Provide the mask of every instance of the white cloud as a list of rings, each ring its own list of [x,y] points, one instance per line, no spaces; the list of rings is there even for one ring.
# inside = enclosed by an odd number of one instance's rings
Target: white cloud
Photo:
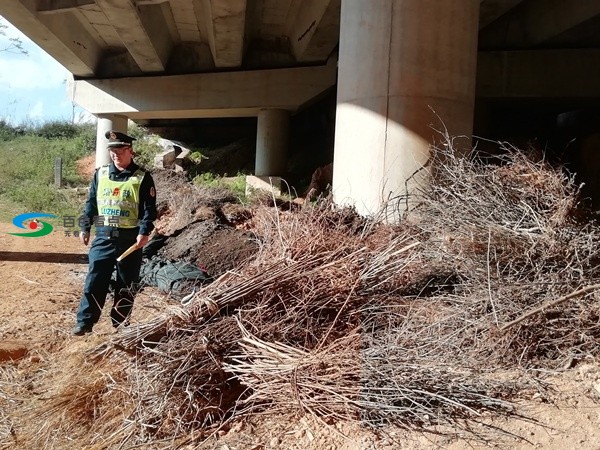
[[[44,114],[44,104],[42,101],[38,101],[29,111],[29,115],[32,119],[36,119],[43,118]]]

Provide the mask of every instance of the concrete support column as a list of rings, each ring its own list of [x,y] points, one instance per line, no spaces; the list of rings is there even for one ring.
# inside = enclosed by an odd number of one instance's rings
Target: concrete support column
[[[287,152],[289,136],[290,120],[290,115],[287,110],[275,109],[263,109],[258,113],[256,150],[255,171],[255,176],[284,176],[287,166]]]
[[[126,133],[128,126],[128,120],[126,116],[112,115],[102,115],[97,116],[96,154],[96,166],[97,168],[110,163],[110,157],[107,148],[108,141],[105,136],[105,132],[112,130],[118,131]]]
[[[469,146],[472,131],[476,70],[479,1],[469,0],[440,1],[436,0],[342,0],[341,19],[333,188],[334,200],[339,204],[353,204],[363,216],[378,213],[387,200],[413,192],[416,177],[411,176],[430,158],[430,143],[443,139],[432,127],[443,130],[445,126],[451,135],[466,135],[463,144]],[[385,211],[388,220],[395,220],[407,203],[395,201]]]

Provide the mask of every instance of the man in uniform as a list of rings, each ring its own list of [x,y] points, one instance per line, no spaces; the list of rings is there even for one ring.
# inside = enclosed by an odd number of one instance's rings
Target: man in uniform
[[[89,252],[89,267],[76,318],[76,324],[71,333],[76,336],[81,336],[92,331],[93,327],[98,321],[108,293],[111,277],[116,266],[117,276],[114,293],[114,300],[110,314],[113,327],[126,324],[131,313],[136,288],[138,283],[142,259],[142,248],[148,241],[157,214],[155,185],[150,173],[143,170],[133,161],[134,154],[132,144],[135,139],[123,133],[109,130],[106,134],[112,163],[97,169],[91,184],[82,219],[80,239],[84,245],[88,246],[92,222],[96,225],[96,234]],[[117,258],[135,243],[138,249],[118,263]]]

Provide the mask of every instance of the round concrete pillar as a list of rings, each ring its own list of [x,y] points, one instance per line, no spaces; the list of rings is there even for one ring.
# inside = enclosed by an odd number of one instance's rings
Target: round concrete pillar
[[[289,135],[290,121],[290,115],[287,110],[275,109],[265,109],[258,112],[255,170],[255,176],[282,176],[285,174],[287,165],[287,151]]]
[[[464,145],[470,146],[473,118],[477,48],[479,1],[467,0],[440,1],[436,0],[343,0],[341,11],[341,21],[333,188],[334,200],[339,204],[353,204],[363,216],[378,213],[388,200],[414,191],[414,183],[426,181],[412,175],[428,161],[431,143],[443,139],[434,129],[447,129],[451,135],[465,135]],[[393,221],[396,207],[405,208],[406,202],[391,202],[385,213]]]
[[[126,133],[128,126],[128,121],[127,117],[116,115],[99,115],[97,118],[96,152],[96,166],[97,168],[110,163],[110,158],[107,146],[108,141],[105,136],[105,132],[112,130],[118,131]]]

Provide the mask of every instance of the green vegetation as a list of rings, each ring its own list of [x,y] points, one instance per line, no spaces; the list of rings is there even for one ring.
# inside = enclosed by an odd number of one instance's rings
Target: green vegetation
[[[202,152],[205,150],[192,150],[188,156],[189,160],[193,162],[195,164],[200,164],[202,160],[206,158],[205,154]]]
[[[222,177],[209,172],[204,172],[194,177],[193,182],[194,184],[210,188],[223,188],[232,191],[242,204],[247,196],[245,194],[246,188],[245,174],[238,173],[236,177]]]
[[[81,178],[77,170],[77,161],[95,152],[96,128],[94,124],[74,124],[63,121],[53,121],[37,125],[33,124],[14,126],[0,118],[0,157],[4,163],[0,167],[0,204],[3,220],[23,212],[44,212],[63,216],[80,214],[85,197],[80,188],[87,188],[89,181]],[[142,127],[133,125],[128,132],[137,139],[135,144],[136,162],[146,167],[152,167],[155,155],[162,150],[157,137],[149,135],[148,131]],[[62,188],[56,188],[54,184],[54,166],[57,158],[62,158]]]
[[[15,127],[0,119],[0,156],[3,162],[0,166],[0,205],[2,209],[2,216],[31,211],[51,213],[61,216],[78,214],[83,201],[73,188],[86,186],[88,182],[78,175],[76,161],[95,151],[95,125],[87,124],[76,125],[64,122],[50,122],[39,126],[25,127],[21,126]],[[54,186],[54,168],[57,157],[62,159],[63,188],[59,189]]]
[[[83,179],[77,168],[77,161],[95,153],[96,133],[95,125],[55,121],[42,124],[30,124],[14,126],[7,121],[0,119],[0,157],[3,161],[0,165],[0,220],[9,222],[15,215],[27,212],[40,212],[54,214],[59,217],[53,221],[58,224],[66,216],[80,216],[89,180]],[[190,168],[188,174],[195,184],[213,189],[230,191],[242,204],[247,201],[245,193],[246,186],[244,174],[238,172],[237,176],[231,177],[217,175],[211,172],[198,173],[201,160],[205,159],[205,149],[195,149],[190,159],[193,164]],[[143,127],[135,125],[129,127],[129,134],[137,139],[135,143],[136,163],[150,169],[153,165],[155,156],[163,150],[158,141],[159,137],[152,135]],[[62,188],[55,187],[54,172],[56,158],[62,158]]]
[[[136,139],[134,146],[136,156],[135,157],[135,162],[143,167],[148,168],[153,167],[155,156],[164,150],[158,143],[159,136],[149,134],[148,130],[136,124],[134,124],[129,127],[128,134]]]
[[[23,212],[23,208],[16,203],[4,197],[0,196],[0,221],[2,222],[9,223],[14,217],[16,215]]]

